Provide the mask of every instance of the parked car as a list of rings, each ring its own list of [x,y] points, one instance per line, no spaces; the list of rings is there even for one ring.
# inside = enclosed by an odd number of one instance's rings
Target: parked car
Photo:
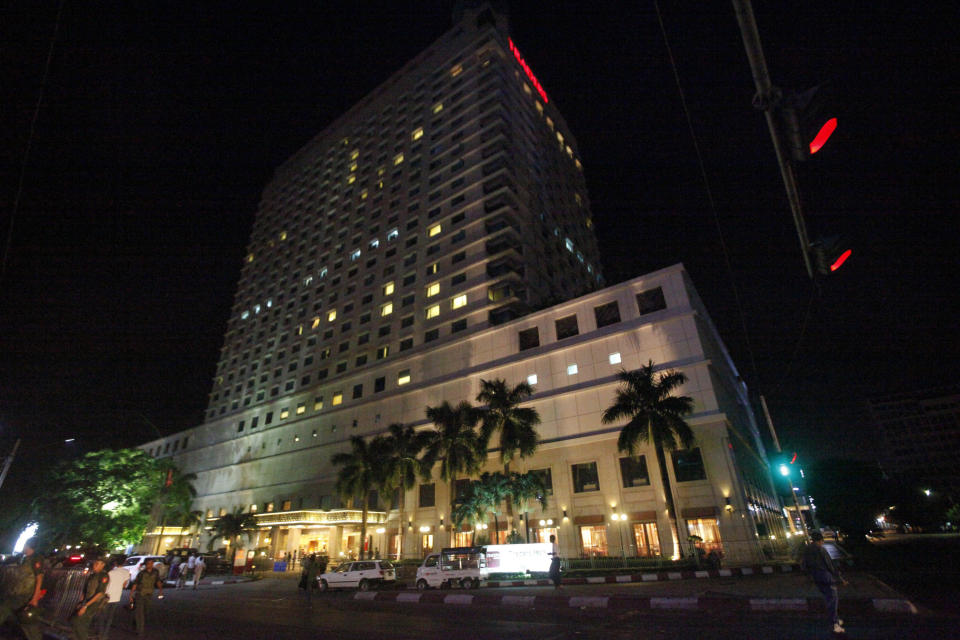
[[[332,571],[324,573],[318,577],[321,590],[340,588],[358,588],[361,592],[388,584],[396,584],[396,574],[393,566],[388,560],[366,560],[343,563]]]
[[[232,563],[230,562],[222,555],[214,553],[215,554],[202,554],[205,565],[205,574],[219,574],[230,573],[232,570]]]
[[[137,575],[143,567],[145,560],[150,559],[154,559],[154,567],[159,570],[161,579],[166,577],[167,568],[164,564],[164,557],[153,555],[136,555],[128,557],[122,567],[130,572],[130,584],[132,584]]]
[[[459,548],[445,548],[439,553],[428,555],[417,570],[416,579],[417,590],[423,591],[429,588],[446,588],[450,586],[458,585],[465,589],[474,589],[479,587],[482,581],[486,580],[488,575],[486,547],[461,547]]]

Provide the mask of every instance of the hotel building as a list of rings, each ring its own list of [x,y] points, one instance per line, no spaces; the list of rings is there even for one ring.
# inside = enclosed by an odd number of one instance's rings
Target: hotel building
[[[331,455],[348,449],[350,436],[382,434],[392,422],[431,428],[424,416],[425,407],[476,399],[481,379],[503,378],[511,385],[526,379],[536,390],[529,402],[542,416],[538,452],[510,470],[538,470],[552,489],[545,512],[506,515],[508,526],[542,540],[556,532],[564,554],[673,555],[674,547],[653,450],[628,459],[616,451],[617,427],[601,425],[600,414],[613,400],[617,371],[655,362],[659,370],[679,369],[689,377],[681,392],[694,398],[697,449],[668,456],[681,528],[745,561],[759,556],[762,544],[783,536],[783,521],[744,386],[681,265],[605,289],[577,145],[559,112],[510,37],[505,17],[483,3],[463,10],[452,29],[336,121],[280,167],[263,194],[240,279],[203,425],[141,446],[155,457],[172,456],[184,472],[197,474],[195,508],[204,512],[207,531],[216,518],[237,508],[255,513],[261,530],[250,545],[275,555],[294,550],[346,555],[359,550],[359,511],[343,507],[335,494]],[[424,483],[405,495],[404,523],[382,498],[370,515],[371,549],[393,553],[402,534],[405,557],[474,540],[472,530],[452,531],[446,482]],[[497,452],[490,452],[489,470],[502,469]]]

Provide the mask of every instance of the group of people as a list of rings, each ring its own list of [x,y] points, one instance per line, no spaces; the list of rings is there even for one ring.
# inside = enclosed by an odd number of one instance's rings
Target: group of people
[[[180,556],[174,556],[170,563],[170,571],[168,575],[169,579],[176,581],[176,588],[179,589],[185,587],[187,579],[191,579],[193,584],[193,588],[196,589],[202,576],[206,570],[206,565],[202,556],[195,552],[191,552],[185,560]]]
[[[305,590],[305,594],[309,601],[312,596],[312,591],[318,588],[318,584],[317,577],[326,572],[327,566],[330,559],[325,555],[310,554],[312,555],[302,557],[301,572],[301,577],[299,585],[300,589]]]

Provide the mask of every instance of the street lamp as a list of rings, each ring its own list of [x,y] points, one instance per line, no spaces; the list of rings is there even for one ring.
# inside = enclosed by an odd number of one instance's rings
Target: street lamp
[[[618,525],[617,529],[621,547],[621,552],[623,561],[625,566],[625,548],[623,540],[622,526]],[[611,519],[615,522],[622,522],[628,519],[627,514],[622,514],[612,513]]]
[[[780,473],[788,479],[794,504],[797,512],[797,516],[801,521],[801,525],[799,533],[801,535],[806,536],[807,534],[805,523],[801,511],[797,494],[797,488],[793,486],[792,478],[790,478],[791,472],[789,466],[786,464],[780,464]]]

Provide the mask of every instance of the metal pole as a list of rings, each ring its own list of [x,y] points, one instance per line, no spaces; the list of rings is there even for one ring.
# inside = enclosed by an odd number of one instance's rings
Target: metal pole
[[[781,453],[782,451],[769,411],[767,405],[764,395],[760,394],[760,398],[761,404],[773,441],[777,453]]]
[[[0,487],[2,487],[4,481],[8,473],[13,461],[21,441],[20,437],[16,441],[12,451],[9,456],[5,460],[2,472],[0,472]]]
[[[800,243],[806,269],[810,278],[814,277],[809,251],[809,241],[793,168],[781,141],[773,111],[780,97],[780,90],[772,85],[767,67],[750,0],[732,0],[736,16],[757,91],[753,104],[764,111],[797,233]]]

